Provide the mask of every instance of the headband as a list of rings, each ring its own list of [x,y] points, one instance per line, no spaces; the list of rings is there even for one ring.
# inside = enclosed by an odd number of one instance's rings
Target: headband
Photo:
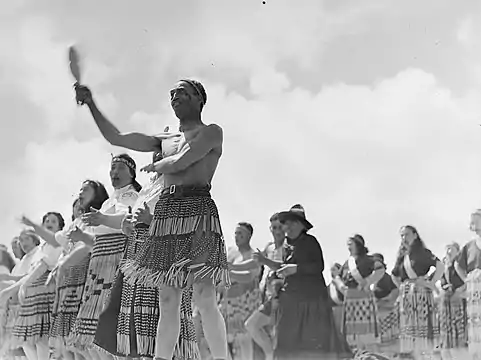
[[[201,91],[201,87],[202,88],[204,87],[198,82],[194,80],[183,79],[179,81],[187,83],[190,85],[194,88],[197,94],[201,99],[202,101],[202,105],[205,105],[207,100],[206,98],[205,91]]]
[[[112,163],[114,163],[119,162],[124,164],[128,167],[135,172],[136,170],[136,165],[132,158],[128,159],[127,158],[120,156],[113,156],[112,159]]]

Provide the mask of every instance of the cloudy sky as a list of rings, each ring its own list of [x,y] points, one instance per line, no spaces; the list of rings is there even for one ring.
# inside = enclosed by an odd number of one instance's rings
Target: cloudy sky
[[[68,219],[72,202],[84,178],[96,178],[109,185],[110,152],[121,152],[103,141],[87,110],[76,106],[66,57],[68,45],[76,43],[83,58],[84,81],[93,91],[99,106],[122,130],[157,132],[176,121],[169,106],[169,90],[178,78],[193,77],[203,81],[209,97],[203,120],[223,126],[226,146],[213,185],[227,242],[231,244],[237,221],[249,221],[255,226],[253,245],[261,247],[269,240],[268,219],[272,213],[298,203],[304,204],[328,263],[346,260],[346,238],[356,231],[364,235],[370,249],[384,253],[391,265],[399,242],[398,229],[402,224],[414,224],[428,245],[441,256],[445,244],[454,240],[464,243],[472,236],[467,229],[470,211],[481,206],[481,64],[481,4],[474,0],[455,3],[447,0],[401,1],[372,0],[368,1],[275,0],[259,1],[208,0],[175,2],[111,0],[82,2],[17,0],[3,3],[0,12],[0,108],[1,184],[3,204],[0,211],[1,242],[6,243],[19,232],[18,217],[23,213],[38,220],[47,210],[61,211]],[[140,167],[149,161],[150,155],[133,154]]]

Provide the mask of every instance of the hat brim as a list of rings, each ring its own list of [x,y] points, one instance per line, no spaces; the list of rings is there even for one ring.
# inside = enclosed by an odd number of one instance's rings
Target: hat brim
[[[304,224],[304,225],[308,231],[309,230],[313,228],[313,226],[309,221],[298,214],[294,212],[290,211],[283,211],[285,212],[280,212],[278,215],[280,221],[283,222],[287,220],[294,220],[299,221]]]

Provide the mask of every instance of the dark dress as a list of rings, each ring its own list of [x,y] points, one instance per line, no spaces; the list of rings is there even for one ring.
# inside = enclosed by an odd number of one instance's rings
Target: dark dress
[[[279,360],[308,359],[339,359],[353,356],[345,339],[336,328],[325,281],[322,273],[324,269],[324,261],[321,248],[316,238],[306,233],[302,233],[297,239],[287,239],[284,264],[297,264],[297,272],[285,278],[285,284],[279,295],[279,319],[277,325],[277,342],[275,350],[275,358]]]

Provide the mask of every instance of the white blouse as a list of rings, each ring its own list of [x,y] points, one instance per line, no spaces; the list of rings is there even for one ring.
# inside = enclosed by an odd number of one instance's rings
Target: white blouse
[[[120,189],[116,189],[110,198],[104,202],[100,210],[102,213],[112,215],[122,213],[127,213],[129,206],[133,207],[138,198],[138,193],[131,184],[126,186]],[[93,232],[96,236],[121,232],[121,229],[115,229],[102,225],[92,228]]]

